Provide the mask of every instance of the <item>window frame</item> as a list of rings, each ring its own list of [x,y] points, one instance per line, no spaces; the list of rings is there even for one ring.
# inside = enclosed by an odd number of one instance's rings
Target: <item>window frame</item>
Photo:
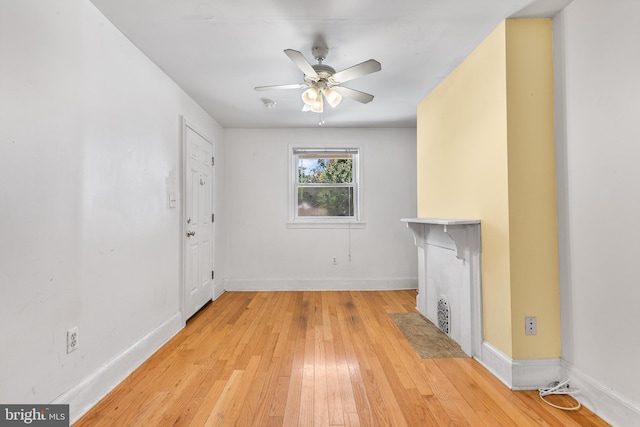
[[[287,228],[363,228],[365,224],[363,220],[362,173],[362,165],[363,151],[362,146],[355,144],[327,144],[317,145],[289,145],[289,195]],[[320,216],[298,216],[298,190],[300,186],[298,180],[298,166],[299,154],[318,154],[320,158],[323,153],[331,154],[338,153],[353,152],[352,164],[353,190],[354,215],[350,217]],[[332,185],[322,184],[320,185],[302,185],[302,187],[333,187]],[[345,185],[336,183],[336,187],[345,187]]]

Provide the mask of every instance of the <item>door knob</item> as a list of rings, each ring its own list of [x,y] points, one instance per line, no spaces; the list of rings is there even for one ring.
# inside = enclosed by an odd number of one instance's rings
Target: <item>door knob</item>
[[[190,237],[195,235],[196,234],[195,231],[187,231],[186,233],[187,237]]]

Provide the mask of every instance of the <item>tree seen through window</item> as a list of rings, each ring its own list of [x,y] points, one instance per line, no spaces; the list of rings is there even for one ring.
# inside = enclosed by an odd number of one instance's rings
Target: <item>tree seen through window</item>
[[[298,216],[305,216],[354,217],[353,160],[351,154],[345,154],[340,156],[330,156],[322,157],[300,156],[298,166]]]

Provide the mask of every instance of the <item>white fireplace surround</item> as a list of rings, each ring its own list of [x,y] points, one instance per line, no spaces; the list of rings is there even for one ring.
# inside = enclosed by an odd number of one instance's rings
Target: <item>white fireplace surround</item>
[[[479,220],[459,219],[413,218],[402,220],[413,233],[418,251],[418,285],[417,308],[419,312],[432,322],[437,325],[437,301],[441,296],[445,296],[451,308],[450,335],[461,347],[463,351],[477,360],[508,387],[515,390],[534,390],[554,380],[564,378],[560,359],[512,359],[483,339],[481,279],[481,241]]]
[[[481,359],[483,338],[482,333],[481,265],[480,220],[467,219],[419,218],[407,218],[402,220],[413,233],[418,251],[418,281],[417,310],[437,326],[437,300],[444,295],[451,308],[450,327],[450,337],[457,342],[465,353],[477,359]]]

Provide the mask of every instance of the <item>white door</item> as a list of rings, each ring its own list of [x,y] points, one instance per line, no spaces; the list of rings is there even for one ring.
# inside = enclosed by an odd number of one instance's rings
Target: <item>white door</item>
[[[213,144],[186,125],[185,136],[185,206],[184,265],[185,272],[184,285],[184,320],[188,319],[213,297],[213,184]]]

